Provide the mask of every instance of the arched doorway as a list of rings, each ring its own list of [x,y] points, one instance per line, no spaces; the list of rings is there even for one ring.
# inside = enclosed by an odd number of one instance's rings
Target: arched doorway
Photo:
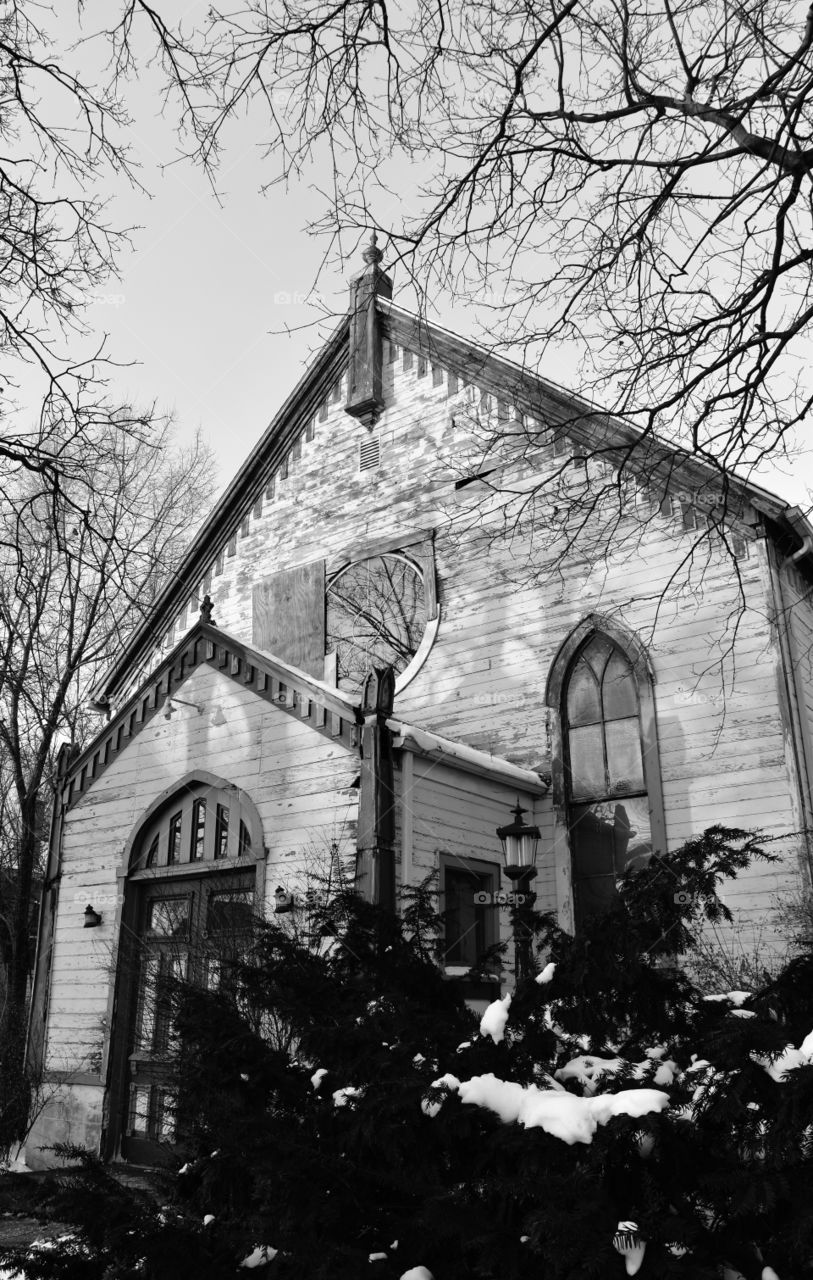
[[[263,890],[260,872],[265,862],[260,818],[248,797],[222,780],[200,774],[186,780],[155,804],[142,822],[131,845],[118,956],[117,989],[111,1062],[109,1154],[137,1164],[170,1165],[183,1157],[184,1131],[189,1105],[177,1067],[179,1047],[173,1015],[179,980],[215,990],[228,981],[229,967],[250,947]]]

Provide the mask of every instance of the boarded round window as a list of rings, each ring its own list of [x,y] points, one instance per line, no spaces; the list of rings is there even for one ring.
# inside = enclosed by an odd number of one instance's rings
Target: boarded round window
[[[406,558],[395,554],[386,554],[351,564],[335,575],[327,586],[327,651],[336,654],[338,687],[350,691],[359,691],[370,669],[392,665],[397,676],[408,667],[416,655],[426,627],[426,608],[423,578],[419,570]]]

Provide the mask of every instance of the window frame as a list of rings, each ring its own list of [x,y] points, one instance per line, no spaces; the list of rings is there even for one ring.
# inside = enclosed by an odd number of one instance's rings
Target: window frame
[[[647,650],[635,634],[616,619],[592,613],[573,629],[556,654],[548,677],[545,699],[548,710],[548,731],[551,763],[552,791],[555,819],[555,849],[557,892],[560,919],[563,927],[575,933],[572,866],[572,844],[569,826],[570,801],[567,772],[567,725],[565,702],[569,678],[580,652],[595,635],[603,635],[615,645],[630,662],[638,693],[639,725],[644,781],[648,804],[653,855],[665,853],[667,842],[654,691],[655,678]],[[573,804],[592,803],[586,800],[573,800]]]
[[[168,797],[151,809],[131,846],[128,861],[127,878],[186,875],[191,873],[204,874],[228,867],[246,865],[257,860],[263,849],[259,820],[254,809],[234,786],[220,781],[193,777],[171,789]],[[219,858],[217,837],[221,827],[220,814],[225,809],[228,814],[226,828],[226,855]],[[204,817],[202,853],[195,858],[196,819],[202,808]],[[177,860],[169,861],[173,830],[177,832],[176,846]],[[147,857],[154,848],[156,836],[158,840],[157,850],[151,862]],[[247,843],[242,839],[245,832],[249,838]]]
[[[501,889],[501,863],[473,857],[464,859],[457,855],[441,852],[438,856],[439,880],[439,912],[446,913],[446,875],[448,870],[468,872],[491,880],[491,888],[484,890],[496,895]],[[501,939],[499,906],[492,903],[483,906],[484,940],[484,951],[498,943]],[[444,941],[443,966],[447,974],[456,976],[466,974],[476,962],[477,955],[470,963],[464,960],[448,960],[447,954],[453,944],[449,944],[444,917]]]

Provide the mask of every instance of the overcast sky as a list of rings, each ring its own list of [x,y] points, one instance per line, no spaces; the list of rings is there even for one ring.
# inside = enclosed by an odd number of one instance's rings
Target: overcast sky
[[[187,162],[174,162],[179,147],[170,116],[161,118],[158,74],[144,70],[128,91],[128,104],[134,123],[129,135],[149,197],[120,185],[113,194],[109,213],[113,226],[134,225],[132,251],[120,257],[121,278],[100,291],[88,317],[95,328],[110,333],[110,353],[119,361],[136,363],[117,374],[119,392],[139,404],[155,400],[162,409],[173,410],[184,435],[199,427],[217,454],[220,487],[229,482],[301,374],[305,364],[346,308],[347,278],[362,266],[358,244],[352,237],[344,244],[345,262],[322,265],[326,244],[306,234],[307,223],[325,207],[315,187],[327,184],[327,174],[311,170],[294,189],[273,186],[263,195],[259,188],[276,176],[271,162],[261,157],[262,139],[258,124],[242,121],[231,128],[218,176],[217,197],[202,172]],[[813,485],[813,458],[807,457],[783,473],[765,471],[760,480],[789,500],[808,506],[807,485]],[[456,314],[446,298],[438,297],[437,320],[464,334],[474,334],[472,312]],[[540,371],[567,386],[567,365],[557,359],[553,369]],[[409,307],[410,297],[399,289],[396,275],[394,299]],[[307,298],[317,278],[322,301]],[[188,13],[204,8],[195,1]]]

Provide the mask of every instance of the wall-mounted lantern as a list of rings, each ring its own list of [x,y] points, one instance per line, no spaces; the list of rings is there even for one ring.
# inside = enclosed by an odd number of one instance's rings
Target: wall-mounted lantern
[[[275,903],[274,910],[275,914],[291,912],[294,906],[294,899],[292,894],[288,893],[282,886],[278,886],[275,892]]]
[[[102,915],[94,909],[92,905],[88,904],[84,912],[84,928],[94,928],[100,926],[102,919]]]

